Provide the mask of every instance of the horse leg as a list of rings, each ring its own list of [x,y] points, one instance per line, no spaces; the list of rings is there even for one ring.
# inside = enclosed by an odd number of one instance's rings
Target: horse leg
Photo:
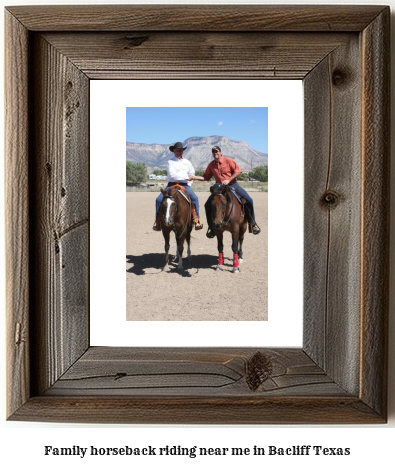
[[[240,226],[239,233],[239,247],[238,251],[239,263],[242,263],[243,261],[243,252],[242,248],[244,239],[245,232],[247,227],[247,223],[244,223],[244,224]]]
[[[182,271],[183,269],[182,257],[183,253],[184,237],[183,238],[178,240],[177,245],[177,250],[179,258],[178,265],[177,267],[178,271]]]
[[[244,239],[244,234],[240,234],[242,235],[239,235],[238,248],[238,256],[239,264],[243,263],[243,254],[242,247]]]
[[[191,257],[191,251],[190,247],[191,239],[191,230],[188,228],[186,236],[187,246],[187,258],[190,259]]]
[[[238,255],[239,235],[238,230],[233,230],[232,233],[232,241],[233,261],[233,272],[235,273],[239,273],[239,260]]]
[[[170,245],[169,238],[170,240],[169,232],[164,230],[162,230],[163,235],[165,240],[165,254],[166,252],[165,266],[163,267],[163,271],[169,271],[169,251]]]
[[[223,232],[222,232],[218,234],[217,235],[217,244],[219,255],[217,267],[216,269],[219,270],[223,270],[224,265],[223,252]]]

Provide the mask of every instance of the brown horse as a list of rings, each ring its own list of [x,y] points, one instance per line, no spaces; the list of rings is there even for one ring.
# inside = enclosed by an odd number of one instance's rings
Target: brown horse
[[[231,188],[226,185],[215,184],[210,188],[211,194],[208,203],[208,207],[215,235],[217,236],[219,257],[218,261],[217,270],[223,270],[224,263],[223,258],[223,235],[224,231],[229,231],[232,235],[233,269],[233,273],[239,273],[239,263],[243,263],[243,253],[242,248],[245,232],[247,228],[247,218],[244,211],[243,205],[239,202]]]
[[[165,190],[161,188],[163,199],[160,209],[161,227],[165,242],[165,248],[166,256],[165,265],[162,271],[169,271],[169,259],[170,237],[171,232],[175,233],[177,248],[177,252],[174,260],[178,259],[178,265],[177,270],[183,271],[182,254],[183,256],[184,241],[186,240],[188,245],[188,249],[187,253],[188,259],[191,255],[190,244],[190,236],[192,228],[191,205],[192,203],[187,195],[182,193],[182,187],[172,187]]]

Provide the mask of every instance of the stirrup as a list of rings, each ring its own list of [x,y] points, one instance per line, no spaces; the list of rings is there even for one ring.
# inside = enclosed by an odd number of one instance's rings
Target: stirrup
[[[161,231],[161,228],[160,223],[159,225],[156,221],[153,226],[153,230],[156,231]]]
[[[215,237],[215,234],[214,234],[212,229],[210,228],[208,228],[206,235],[206,237],[211,239]]]
[[[201,223],[199,219],[198,218],[195,222],[194,220],[195,230],[201,230],[203,228],[203,224]]]
[[[257,224],[256,223],[252,225],[251,229],[253,234],[256,235],[260,233],[261,231],[261,230]]]

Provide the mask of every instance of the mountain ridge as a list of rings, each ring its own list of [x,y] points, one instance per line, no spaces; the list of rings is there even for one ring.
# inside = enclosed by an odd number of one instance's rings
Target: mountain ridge
[[[203,137],[196,136],[190,137],[183,142],[188,147],[184,152],[183,156],[190,161],[196,170],[204,170],[212,160],[211,148],[216,145],[221,148],[223,155],[234,159],[244,172],[249,172],[254,168],[261,165],[268,165],[268,154],[256,150],[250,147],[247,142],[232,140],[224,136],[215,135],[211,136]],[[144,163],[150,171],[157,169],[166,169],[167,162],[173,155],[169,148],[174,142],[167,144],[151,144],[126,142],[126,160],[136,163],[140,162]]]

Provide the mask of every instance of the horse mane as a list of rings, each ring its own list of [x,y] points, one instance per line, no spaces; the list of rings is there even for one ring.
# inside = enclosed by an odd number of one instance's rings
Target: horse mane
[[[213,196],[220,194],[223,194],[229,190],[229,189],[226,185],[222,185],[222,184],[217,183],[213,185],[212,185],[210,189],[211,192]]]
[[[227,202],[230,202],[230,196],[231,190],[229,186],[216,183],[210,189],[212,196],[221,195],[221,194],[225,196],[226,198]]]
[[[162,189],[161,191],[164,196],[172,196],[170,197],[177,195],[178,191],[178,188],[175,186],[173,186],[168,189]]]

